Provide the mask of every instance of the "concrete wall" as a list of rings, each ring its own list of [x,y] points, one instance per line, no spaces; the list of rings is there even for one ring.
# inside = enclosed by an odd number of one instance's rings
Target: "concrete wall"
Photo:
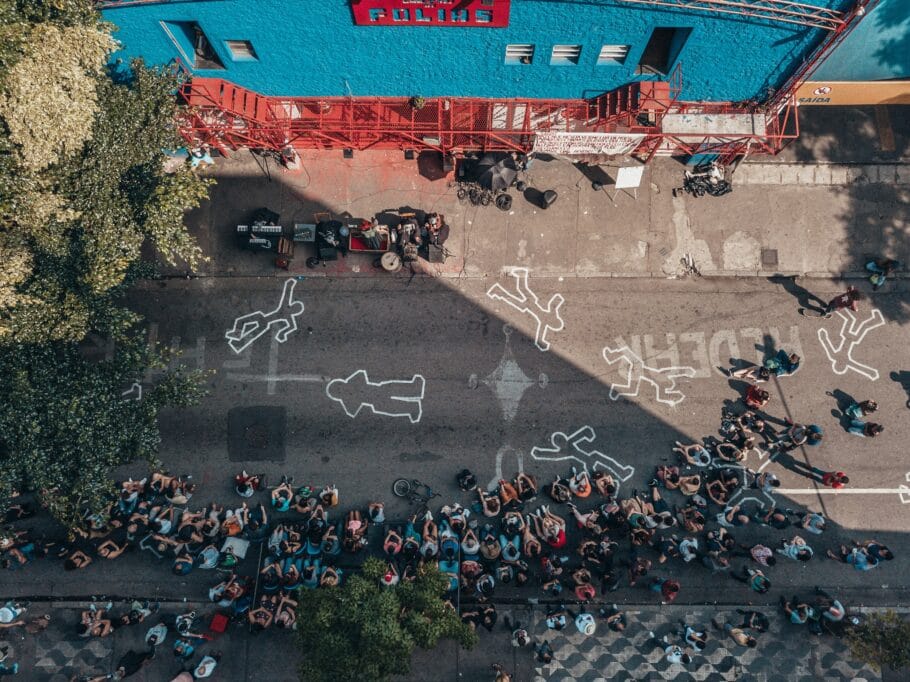
[[[868,81],[910,78],[910,0],[880,0],[877,6],[859,24],[812,76],[812,81]]]
[[[199,71],[200,75],[219,76],[267,95],[356,96],[452,96],[558,98],[588,97],[637,79],[655,78],[634,73],[654,27],[675,27],[692,29],[676,60],[682,63],[685,100],[742,100],[761,94],[766,87],[779,85],[806,50],[820,38],[818,30],[701,12],[618,5],[607,0],[513,0],[509,28],[395,27],[355,26],[346,0],[201,0],[129,6],[105,11],[105,17],[120,28],[117,36],[125,47],[116,57],[143,56],[149,63],[166,63],[180,54],[160,22],[195,21],[203,28],[226,69]],[[507,44],[528,43],[536,45],[535,57],[531,65],[506,65],[504,57]],[[555,44],[582,44],[578,65],[550,66],[550,52]],[[595,63],[603,44],[631,46],[623,65],[600,66]],[[225,40],[251,40],[258,57],[258,61],[232,61]],[[846,0],[815,0],[821,4],[844,4]]]

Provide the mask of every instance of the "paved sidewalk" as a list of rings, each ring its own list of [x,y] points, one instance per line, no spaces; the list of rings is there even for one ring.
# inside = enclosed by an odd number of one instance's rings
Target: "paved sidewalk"
[[[513,204],[509,212],[459,201],[449,178],[444,178],[433,157],[407,161],[400,152],[356,152],[351,160],[332,150],[302,153],[302,169],[296,174],[263,164],[246,152],[236,152],[205,172],[219,179],[211,200],[190,215],[189,223],[211,261],[196,274],[222,277],[283,275],[275,268],[273,255],[239,250],[234,238],[235,225],[248,223],[252,211],[265,205],[280,214],[283,226],[313,221],[315,213],[326,212],[353,221],[399,209],[442,212],[452,231],[446,246],[453,254],[444,265],[421,261],[417,271],[428,276],[458,279],[497,276],[513,266],[529,267],[535,276],[669,278],[686,276],[684,261],[691,259],[703,276],[767,277],[780,274],[832,278],[865,276],[863,263],[879,255],[910,263],[910,168],[898,154],[876,154],[876,137],[852,139],[851,155],[822,153],[835,144],[822,133],[808,134],[781,158],[750,157],[733,175],[734,191],[722,198],[674,196],[672,190],[682,184],[684,166],[676,159],[658,158],[646,169],[638,192],[614,192],[611,188],[621,161],[591,168],[548,157],[534,158],[524,178],[530,187],[523,195],[512,188]],[[304,265],[314,248],[300,243],[290,273],[314,277],[410,277],[408,270],[392,275],[374,267],[375,254],[352,254],[311,270]],[[547,210],[536,204],[540,191],[554,189],[559,197]],[[595,180],[605,184],[605,190],[592,189]]]
[[[623,633],[613,633],[601,622],[595,635],[585,637],[571,624],[561,632],[546,629],[544,607],[499,606],[500,619],[492,634],[481,628],[479,645],[471,652],[460,650],[451,642],[444,642],[433,651],[415,650],[411,674],[400,679],[404,682],[431,680],[487,680],[491,664],[498,661],[514,674],[516,682],[630,680],[753,680],[757,681],[880,680],[881,676],[851,658],[844,642],[828,635],[816,637],[803,627],[788,624],[772,607],[763,609],[772,621],[769,632],[757,635],[760,645],[755,649],[739,647],[711,626],[710,619],[738,624],[740,616],[730,607],[624,605],[629,624]],[[216,606],[208,603],[164,604],[161,611],[140,624],[124,627],[105,639],[82,639],[76,635],[76,625],[86,604],[70,602],[50,605],[34,604],[29,608],[28,618],[50,612],[52,624],[42,634],[30,635],[21,628],[0,631],[0,640],[12,646],[8,661],[19,661],[21,679],[39,682],[66,682],[79,675],[101,675],[113,671],[119,658],[128,650],[142,650],[147,629],[160,622],[172,623],[174,615],[195,609],[201,614],[194,632],[203,632]],[[253,636],[241,625],[233,625],[212,641],[200,643],[192,660],[195,665],[203,655],[219,650],[223,654],[213,679],[228,682],[257,682],[265,678],[279,682],[296,680],[297,645],[294,633],[272,630]],[[687,666],[667,663],[661,650],[651,645],[649,631],[674,643],[683,643],[673,633],[681,620],[708,630],[708,646]],[[175,633],[171,627],[154,660],[134,678],[137,682],[171,680],[183,667],[172,655]],[[503,621],[505,614],[527,627],[535,641],[548,640],[554,651],[554,662],[545,666],[536,662],[530,648],[514,649]],[[127,604],[117,603],[112,611],[118,616],[127,610]]]

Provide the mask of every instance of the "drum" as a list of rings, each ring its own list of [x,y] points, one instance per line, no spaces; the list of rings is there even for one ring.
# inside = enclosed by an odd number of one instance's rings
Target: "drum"
[[[384,270],[390,272],[395,272],[401,269],[401,259],[397,253],[390,251],[388,251],[381,256],[381,265]]]

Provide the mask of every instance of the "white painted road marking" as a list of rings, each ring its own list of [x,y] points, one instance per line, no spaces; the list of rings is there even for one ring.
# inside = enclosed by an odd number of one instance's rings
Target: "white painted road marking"
[[[542,351],[549,351],[550,343],[547,337],[547,332],[559,332],[565,327],[559,311],[565,300],[561,294],[553,294],[545,306],[541,305],[538,296],[528,287],[528,269],[523,267],[516,267],[510,269],[510,275],[515,278],[516,293],[512,293],[497,283],[491,286],[486,295],[492,299],[501,301],[534,318],[537,324],[535,335],[535,346]]]
[[[596,450],[591,450],[580,447],[580,445],[592,443],[596,438],[595,430],[590,426],[583,426],[570,435],[563,432],[554,432],[550,437],[551,447],[533,447],[530,454],[535,459],[545,461],[575,461],[583,467],[588,470],[588,462],[592,463],[591,470],[606,469],[623,482],[634,476],[635,468],[621,463],[615,459]],[[567,446],[572,446],[573,451],[568,451]]]
[[[775,489],[775,494],[792,495],[849,495],[866,494],[870,495],[881,494],[895,494],[899,495],[908,493],[908,488],[905,486],[893,489],[887,488],[850,488],[834,489],[825,487],[816,489],[812,488],[805,488],[791,489],[779,488]]]
[[[303,382],[322,383],[328,381],[328,377],[312,374],[293,374],[265,375],[232,373],[227,373],[226,379],[242,382]]]
[[[540,374],[537,383],[525,374],[514,358],[510,345],[510,336],[513,330],[509,324],[503,324],[503,332],[506,338],[504,351],[497,368],[480,382],[491,388],[500,403],[504,420],[510,422],[515,418],[523,395],[528,389],[536,384],[544,388],[548,382],[548,377],[544,374]],[[476,388],[478,381],[477,374],[472,374],[469,378],[469,388]]]
[[[847,309],[836,311],[842,322],[838,335],[840,339],[836,346],[832,343],[827,329],[821,327],[818,331],[818,338],[831,364],[835,374],[842,375],[850,369],[873,381],[879,379],[879,372],[875,369],[856,361],[853,357],[853,350],[860,345],[868,332],[885,324],[881,311],[873,308],[870,316],[860,322],[852,310]]]
[[[378,415],[394,417],[408,417],[412,424],[419,422],[422,415],[422,402],[425,390],[425,378],[417,373],[409,380],[392,380],[377,382],[370,381],[366,370],[361,369],[356,371],[345,379],[334,379],[326,385],[326,394],[330,399],[340,403],[348,417],[355,418],[365,406]],[[347,402],[343,396],[334,395],[333,391],[337,392],[342,391],[344,387],[360,384],[360,390],[368,389],[376,396],[375,400],[362,401],[353,409],[354,400]]]
[[[611,383],[610,398],[615,401],[621,396],[635,397],[639,395],[641,384],[643,380],[653,385],[656,391],[656,401],[674,406],[685,399],[685,395],[677,389],[675,379],[681,377],[693,378],[697,371],[692,367],[669,367],[658,369],[645,365],[641,358],[637,355],[627,346],[614,350],[608,346],[603,349],[603,357],[610,366],[618,362],[624,362],[628,365],[625,384]]]
[[[225,333],[225,337],[235,354],[239,354],[263,335],[270,329],[275,328],[274,339],[279,343],[284,343],[290,334],[297,330],[297,322],[296,318],[304,312],[304,303],[293,299],[293,292],[298,280],[290,278],[285,280],[280,300],[275,309],[269,312],[256,311],[236,318],[232,328]]]

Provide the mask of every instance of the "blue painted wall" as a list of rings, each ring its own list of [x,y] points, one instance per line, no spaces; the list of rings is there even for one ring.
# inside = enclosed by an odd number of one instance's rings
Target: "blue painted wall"
[[[104,11],[105,18],[120,27],[117,36],[125,48],[114,57],[143,56],[149,63],[166,63],[180,54],[160,22],[195,21],[201,26],[226,68],[222,70],[199,70],[198,75],[219,76],[266,95],[331,96],[452,96],[558,98],[588,97],[644,77],[634,72],[654,26],[692,29],[677,58],[682,64],[685,100],[739,100],[751,98],[781,83],[807,49],[819,39],[819,31],[798,26],[680,10],[617,5],[606,0],[513,0],[509,28],[393,27],[355,26],[346,0],[199,0],[135,5]],[[555,44],[582,44],[578,65],[550,66],[550,52]],[[536,46],[534,61],[529,66],[505,64],[506,45],[527,42]],[[624,65],[598,66],[596,60],[603,44],[631,46]],[[259,61],[233,61],[224,40],[251,40]],[[814,0],[820,4],[842,5],[850,0]]]
[[[816,81],[867,81],[910,78],[910,0],[880,0],[879,4],[869,13],[820,67],[810,80]]]

